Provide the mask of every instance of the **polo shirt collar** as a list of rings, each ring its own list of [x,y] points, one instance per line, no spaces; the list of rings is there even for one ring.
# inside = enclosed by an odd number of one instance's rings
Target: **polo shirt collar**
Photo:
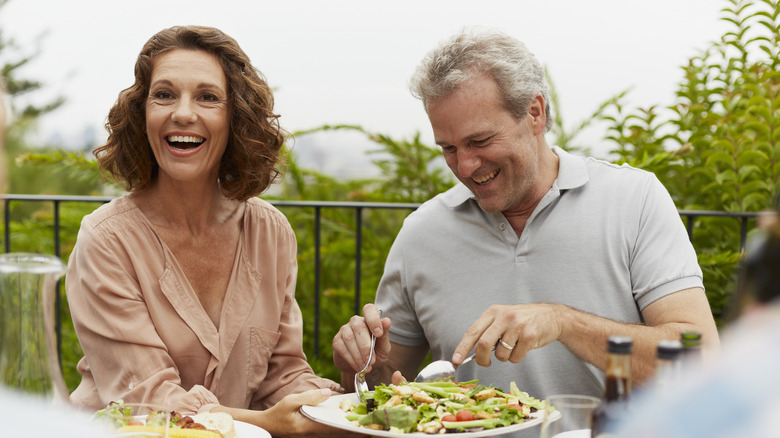
[[[559,166],[558,175],[554,184],[560,190],[564,190],[573,189],[584,185],[589,180],[584,159],[573,155],[569,153],[557,146],[553,146],[552,150],[559,158]],[[450,208],[454,208],[462,204],[471,199],[475,198],[472,192],[462,183],[458,182],[453,188],[444,193],[442,201]]]
[[[559,166],[558,175],[554,184],[561,190],[567,190],[580,187],[587,183],[589,179],[586,166],[585,161],[582,157],[575,156],[557,146],[553,146],[552,150],[559,158]]]

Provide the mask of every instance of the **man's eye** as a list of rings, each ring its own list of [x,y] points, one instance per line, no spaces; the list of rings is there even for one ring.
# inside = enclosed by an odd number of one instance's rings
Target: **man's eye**
[[[441,149],[444,154],[451,154],[455,152],[455,147],[453,146],[441,146]]]
[[[490,140],[494,137],[490,136],[483,139],[474,140],[473,143],[478,146],[482,146],[485,145],[490,142]]]

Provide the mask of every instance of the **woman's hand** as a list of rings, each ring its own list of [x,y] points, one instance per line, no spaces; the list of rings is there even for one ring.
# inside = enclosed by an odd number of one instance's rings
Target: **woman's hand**
[[[344,430],[333,428],[314,421],[304,416],[301,412],[300,407],[306,405],[316,405],[326,400],[334,393],[328,389],[314,389],[297,394],[291,394],[285,397],[272,407],[264,411],[252,411],[251,417],[246,419],[236,418],[238,420],[249,422],[263,428],[275,437],[289,437],[304,436],[308,437],[351,436],[358,437],[360,434],[352,434]]]

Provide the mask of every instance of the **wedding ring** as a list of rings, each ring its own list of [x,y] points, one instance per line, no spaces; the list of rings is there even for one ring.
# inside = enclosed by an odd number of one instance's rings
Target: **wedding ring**
[[[499,339],[499,343],[504,347],[509,350],[513,350],[514,346],[510,345],[501,339]]]

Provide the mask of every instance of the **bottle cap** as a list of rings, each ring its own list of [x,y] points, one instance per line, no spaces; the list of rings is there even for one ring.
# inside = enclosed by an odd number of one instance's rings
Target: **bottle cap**
[[[681,342],[674,340],[663,340],[658,342],[657,349],[657,358],[671,360],[676,359],[683,350],[683,346]]]
[[[610,336],[608,340],[608,353],[629,354],[632,352],[632,339],[627,336]]]
[[[701,344],[701,339],[702,335],[698,332],[681,332],[681,341],[682,345],[686,348],[695,347],[699,347]]]

